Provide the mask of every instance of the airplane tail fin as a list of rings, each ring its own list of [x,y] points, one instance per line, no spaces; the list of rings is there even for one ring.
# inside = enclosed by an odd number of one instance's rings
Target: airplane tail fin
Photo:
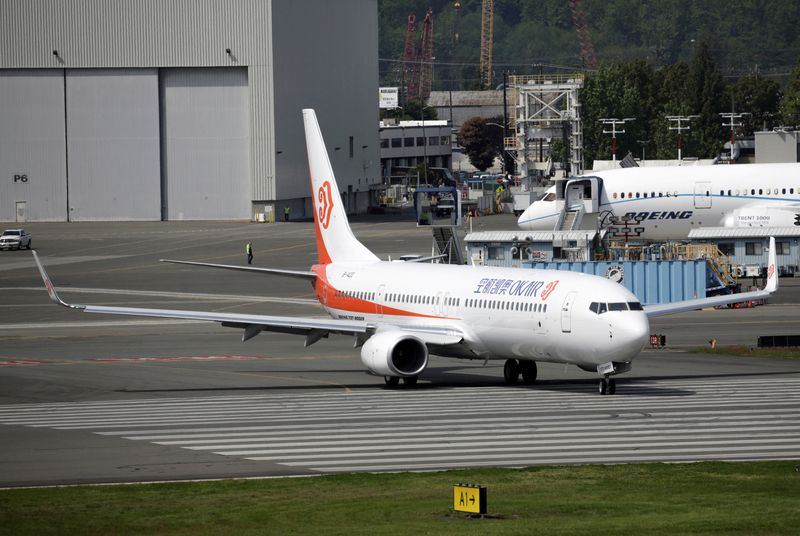
[[[340,191],[336,182],[314,109],[304,109],[303,114],[309,166],[318,258],[319,263],[324,264],[335,262],[379,261],[379,259],[355,238],[350,227],[342,202]]]

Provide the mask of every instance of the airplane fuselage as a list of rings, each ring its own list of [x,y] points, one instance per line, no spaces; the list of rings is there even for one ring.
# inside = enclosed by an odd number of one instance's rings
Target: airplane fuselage
[[[368,264],[335,263],[313,268],[320,275],[315,288],[317,297],[333,318],[345,320],[361,320],[378,324],[452,326],[465,336],[465,344],[433,347],[431,352],[443,356],[477,359],[524,359],[570,363],[591,369],[610,361],[628,362],[636,356],[647,341],[649,323],[636,297],[621,285],[586,274],[541,270],[379,261]],[[591,303],[619,303],[618,310],[598,314],[590,310]]]
[[[800,164],[749,164],[740,165],[696,166],[614,169],[584,175],[602,179],[598,213],[602,227],[630,228],[632,236],[650,240],[685,239],[692,229],[704,227],[800,226]],[[535,201],[520,217],[518,223],[522,229],[552,230],[557,223],[560,214],[555,201]],[[565,203],[567,209],[576,201],[566,198]],[[570,196],[569,185],[564,196]]]

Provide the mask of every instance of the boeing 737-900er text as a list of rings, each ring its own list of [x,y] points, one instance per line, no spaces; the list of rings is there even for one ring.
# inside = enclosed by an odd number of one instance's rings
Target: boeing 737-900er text
[[[308,272],[178,261],[173,262],[303,278],[313,285],[314,293],[331,318],[267,316],[262,315],[67,304],[60,299],[37,256],[36,261],[50,298],[56,303],[89,313],[159,317],[212,321],[243,330],[243,341],[267,331],[304,335],[306,347],[333,333],[354,336],[364,366],[373,374],[383,376],[387,384],[396,385],[401,379],[412,386],[428,365],[429,355],[482,360],[505,360],[504,375],[508,384],[517,382],[521,373],[524,382],[533,383],[537,374],[536,361],[572,364],[601,376],[599,387],[601,395],[615,393],[613,375],[627,371],[648,340],[649,328],[648,317],[693,310],[698,308],[766,297],[777,289],[774,245],[770,245],[768,278],[765,290],[643,307],[634,295],[619,284],[598,276],[569,272],[512,268],[382,261],[357,240],[351,231],[314,110],[303,110],[313,202],[318,262]]]
[[[613,225],[638,228],[635,235],[646,240],[686,239],[692,229],[703,227],[791,227],[800,225],[800,163],[783,164],[757,164],[620,168],[596,172],[560,181],[562,192],[558,192],[555,185],[548,189],[541,199],[531,204],[518,219],[519,228],[530,230],[554,230],[565,211],[596,212],[602,227]]]

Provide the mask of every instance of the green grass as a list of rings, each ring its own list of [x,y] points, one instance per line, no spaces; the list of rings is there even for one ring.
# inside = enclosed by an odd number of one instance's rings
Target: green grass
[[[775,348],[761,348],[742,345],[733,345],[729,346],[718,346],[715,350],[708,347],[700,347],[689,350],[694,353],[702,353],[714,355],[757,357],[800,359],[800,348],[795,347]]]
[[[797,534],[800,526],[800,475],[794,462],[730,463],[715,462],[691,464],[653,464],[532,468],[523,470],[495,469],[424,473],[338,475],[312,478],[56,488],[0,490],[0,535],[78,534],[82,535],[133,534],[181,535],[254,534],[553,534],[557,535],[640,534]],[[476,519],[451,512],[452,485],[463,481],[488,486],[488,518]]]

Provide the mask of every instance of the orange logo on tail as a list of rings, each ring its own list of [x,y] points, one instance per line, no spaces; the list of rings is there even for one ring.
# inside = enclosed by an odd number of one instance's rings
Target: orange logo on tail
[[[775,266],[774,264],[770,264],[768,271],[768,275],[767,278],[768,280],[772,278],[773,275],[775,270]]]
[[[325,181],[318,190],[318,220],[324,229],[328,228],[333,207],[333,204],[331,192],[331,186],[329,181]]]

